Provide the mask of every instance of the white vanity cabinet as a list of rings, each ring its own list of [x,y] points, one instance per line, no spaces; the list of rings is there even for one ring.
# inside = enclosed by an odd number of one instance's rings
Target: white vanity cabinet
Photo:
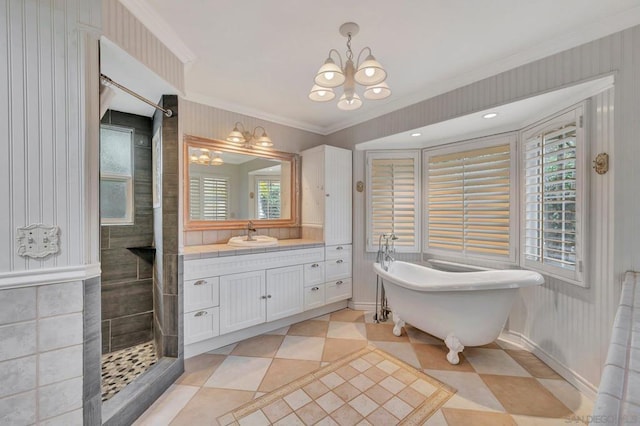
[[[302,152],[302,227],[322,229],[323,239],[326,245],[351,244],[352,240],[352,154],[350,150],[325,145],[321,145]]]
[[[184,260],[184,300],[185,354],[191,356],[214,349],[268,330],[269,323],[287,324],[319,315],[347,306],[345,300],[351,297],[351,246],[346,244],[324,247],[318,244],[314,247],[277,251]]]

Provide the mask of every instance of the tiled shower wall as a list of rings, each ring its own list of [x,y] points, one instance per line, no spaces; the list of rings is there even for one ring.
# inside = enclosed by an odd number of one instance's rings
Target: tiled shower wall
[[[83,282],[73,282],[4,290],[0,291],[3,307],[0,311],[0,376],[0,423],[9,425],[42,423],[53,424],[83,424]]]
[[[141,257],[126,248],[131,247],[144,247],[153,245],[153,208],[152,204],[151,145],[152,119],[146,117],[114,111],[107,111],[101,123],[134,128],[134,225],[101,226],[102,309],[102,352],[107,353],[152,340],[153,336],[153,268],[152,259]]]

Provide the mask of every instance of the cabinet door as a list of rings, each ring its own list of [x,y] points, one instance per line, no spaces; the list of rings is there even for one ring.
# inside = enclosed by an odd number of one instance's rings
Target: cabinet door
[[[297,265],[295,266],[266,270],[267,288],[267,321],[272,321],[302,312],[304,307],[303,300],[303,265]]]
[[[325,153],[324,170],[325,182],[325,209],[324,232],[325,236],[324,240],[327,245],[344,244],[350,244],[352,240],[352,153],[348,150],[327,146]]]
[[[324,211],[325,196],[324,175],[324,151],[323,147],[318,147],[302,152],[302,171],[301,175],[302,199],[302,224],[308,226],[322,226],[324,219],[323,215]]]
[[[219,312],[218,308],[210,308],[184,314],[184,343],[185,345],[197,342],[218,336],[219,334]]]
[[[219,277],[208,277],[194,280],[188,280],[184,282],[184,311],[185,313],[208,308],[218,306],[219,302]]]
[[[326,304],[348,299],[352,297],[352,285],[350,279],[342,279],[334,281],[330,282],[327,282],[325,288],[325,300]]]
[[[324,262],[320,261],[320,262],[309,263],[304,265],[304,286],[306,287],[325,283],[325,277]]]
[[[220,278],[220,334],[223,334],[242,329],[265,322],[266,310],[265,274],[263,270],[256,271],[222,276]]]

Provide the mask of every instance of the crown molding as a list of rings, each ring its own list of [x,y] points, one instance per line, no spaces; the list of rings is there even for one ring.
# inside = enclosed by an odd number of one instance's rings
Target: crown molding
[[[190,91],[186,92],[185,100],[236,113],[256,118],[274,123],[325,136],[328,134],[323,127],[277,115],[272,114],[261,110],[251,108],[236,104],[223,101],[207,95]]]
[[[126,8],[158,39],[184,64],[192,63],[197,57],[195,53],[189,49],[172,28],[152,6],[145,0],[119,0],[122,5]]]

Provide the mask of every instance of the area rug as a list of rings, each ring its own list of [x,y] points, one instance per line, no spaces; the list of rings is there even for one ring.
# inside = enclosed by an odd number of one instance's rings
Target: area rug
[[[373,425],[421,425],[447,401],[456,391],[452,388],[373,346],[368,347],[353,353],[254,400],[217,419],[223,425],[308,425],[323,424],[356,425],[364,419]]]

